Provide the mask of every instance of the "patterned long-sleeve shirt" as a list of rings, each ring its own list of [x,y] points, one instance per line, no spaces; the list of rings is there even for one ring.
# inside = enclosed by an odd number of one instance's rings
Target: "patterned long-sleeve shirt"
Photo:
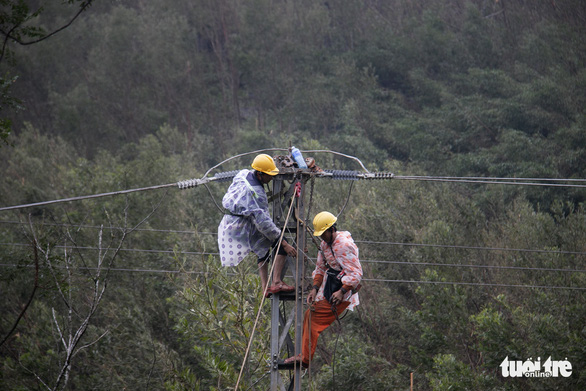
[[[280,230],[274,223],[269,213],[267,196],[263,187],[251,174],[252,170],[242,170],[234,178],[222,201],[223,207],[231,214],[225,214],[218,227],[218,244],[222,266],[236,266],[252,251],[259,257],[266,255],[270,247],[280,236]]]
[[[312,275],[315,283],[321,284],[320,288],[316,296],[316,301],[325,300],[323,292],[328,276],[326,272],[328,268],[327,264],[334,269],[343,271],[344,275],[342,278],[343,287],[348,291],[344,296],[344,300],[350,302],[348,309],[352,309],[359,304],[359,298],[358,293],[352,294],[351,289],[357,288],[362,279],[363,272],[361,264],[359,260],[359,251],[349,232],[345,231],[338,231],[335,239],[331,247],[324,241],[321,242],[320,248],[317,259],[316,267]]]

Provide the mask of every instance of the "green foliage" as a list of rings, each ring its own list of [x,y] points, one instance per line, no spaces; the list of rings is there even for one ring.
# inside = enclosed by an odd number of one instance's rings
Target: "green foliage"
[[[433,358],[438,353],[449,351],[467,352],[470,342],[467,333],[467,296],[462,288],[456,287],[444,287],[432,283],[419,286],[416,293],[421,296],[421,309],[413,313],[414,320],[420,330],[420,341],[410,347],[416,361],[427,367],[431,367]],[[427,270],[423,278],[427,281],[441,283],[446,281],[438,277],[438,273]]]
[[[434,371],[427,376],[430,382],[431,389],[435,391],[460,390],[500,390],[505,387],[495,387],[491,385],[491,378],[487,375],[477,374],[466,364],[457,360],[455,356],[451,354],[438,355],[434,359]]]
[[[62,26],[50,32],[46,32],[43,26],[35,25],[39,17],[45,10],[43,6],[33,6],[22,0],[2,0],[0,3],[0,32],[4,38],[3,43],[0,49],[0,64],[6,57],[10,62],[14,62],[13,54],[8,44],[13,42],[23,45],[30,45],[39,42],[60,31],[68,27],[66,25]],[[0,119],[0,140],[7,144],[7,139],[12,130],[12,117],[23,109],[22,101],[13,95],[9,88],[16,82],[18,75],[13,77],[4,76],[0,77],[0,110],[4,110]],[[82,11],[91,4],[92,0],[88,1],[82,0],[69,0],[65,3],[72,4],[79,3]]]
[[[18,45],[17,39],[39,39],[70,20],[72,9],[87,3],[70,0],[64,4],[49,1],[38,11],[22,1],[1,1],[0,24],[3,34],[13,29],[2,60],[0,140],[1,152],[0,200],[6,206],[170,183],[199,177],[210,167],[231,156],[263,148],[285,148],[291,143],[304,150],[331,150],[357,156],[371,170],[410,176],[467,176],[584,179],[586,172],[586,70],[583,5],[577,0],[551,2],[421,1],[224,1],[217,2],[165,1],[97,2],[66,30],[35,45]],[[584,389],[584,295],[580,289],[586,285],[583,269],[586,230],[584,189],[459,184],[400,180],[351,182],[315,179],[310,218],[319,210],[340,211],[339,228],[350,231],[358,242],[366,279],[359,308],[345,319],[338,343],[336,326],[321,335],[312,380],[314,389],[406,389],[412,372],[417,390],[465,389]],[[96,227],[104,226],[104,241],[109,246],[134,227],[110,274],[106,294],[85,336],[88,341],[100,340],[77,354],[68,389],[228,389],[234,387],[260,299],[256,272],[248,260],[235,272],[218,267],[215,231],[223,212],[216,208],[228,184],[223,182],[203,188],[158,190],[5,213],[1,216],[0,235],[1,253],[1,271],[0,338],[8,333],[32,293],[34,257],[29,246],[33,226],[44,245],[70,244],[78,261],[89,263],[96,245]],[[23,320],[0,348],[0,389],[42,389],[32,372],[51,380],[63,353],[56,342],[52,309],[65,310],[56,293],[72,292],[81,304],[92,275],[80,269],[70,283],[61,269],[54,278],[45,267],[39,275],[39,287]],[[575,366],[572,378],[520,382],[500,376],[498,366],[506,356],[521,360],[539,355],[566,358]],[[266,389],[267,309],[263,311],[244,375],[245,389]],[[322,152],[310,154],[322,169],[360,170],[358,162]],[[248,156],[217,168],[220,172],[249,166]],[[184,273],[167,275],[160,270],[180,270]],[[64,267],[63,256],[51,260]]]
[[[252,384],[263,378],[268,357],[268,318],[261,315],[260,322],[256,324],[257,314],[259,310],[261,291],[258,277],[251,273],[251,269],[238,268],[237,275],[229,275],[228,270],[220,265],[216,258],[203,259],[198,277],[186,280],[183,289],[171,300],[174,310],[175,328],[186,344],[191,346],[193,358],[197,363],[199,371],[198,381],[207,389],[224,389],[235,385],[242,365],[246,365],[246,379],[243,384]],[[255,326],[255,337],[246,363],[241,362]],[[183,382],[191,385],[190,373],[181,372],[176,375]]]
[[[2,28],[3,35],[8,35],[18,42],[26,38],[35,38],[42,37],[45,33],[41,27],[35,26],[31,26],[29,22],[39,16],[43,8],[41,8],[34,10],[25,2],[21,0],[3,0],[1,3],[2,7],[2,11],[0,14],[0,24]],[[2,56],[4,53],[5,47],[3,44],[2,51]]]
[[[583,340],[584,336],[578,336],[579,331],[573,330],[571,324],[562,313],[568,310],[572,311],[573,304],[560,308],[552,304],[552,300],[555,295],[549,292],[532,291],[533,297],[529,297],[524,304],[514,308],[508,303],[512,301],[502,294],[496,297],[495,303],[478,314],[471,317],[478,340],[478,350],[483,352],[484,367],[488,369],[497,367],[507,356],[514,359],[524,361],[532,357],[562,357],[572,362],[578,362],[584,357],[581,349],[577,349],[572,345],[578,341]],[[578,372],[574,377],[566,379],[544,379],[527,381],[524,386],[515,384],[513,389],[564,389],[580,387],[584,380]],[[542,308],[549,308],[552,313],[541,313]]]
[[[312,368],[317,374],[311,383],[314,390],[346,389],[361,390],[376,390],[392,388],[402,388],[406,384],[405,379],[409,379],[406,368],[397,368],[385,360],[375,355],[373,346],[353,337],[343,338],[348,333],[343,330],[333,331],[344,335],[337,336],[333,335],[329,346],[333,353],[329,364],[323,366],[316,371],[316,359],[312,364]]]
[[[16,81],[18,77],[8,78],[0,77],[0,110],[10,110],[17,111],[22,109],[21,101],[13,96],[12,95],[10,90],[12,86]],[[12,121],[7,118],[0,118],[0,142],[1,140],[0,147],[4,145],[9,145],[8,138],[12,130]]]
[[[4,170],[4,177],[0,189],[4,205],[22,204],[58,198],[62,189],[63,172],[66,165],[74,159],[74,151],[60,138],[52,138],[42,134],[28,123],[21,133],[20,137],[15,138],[12,148],[6,148],[0,156]],[[43,213],[39,210],[33,210],[32,214]]]

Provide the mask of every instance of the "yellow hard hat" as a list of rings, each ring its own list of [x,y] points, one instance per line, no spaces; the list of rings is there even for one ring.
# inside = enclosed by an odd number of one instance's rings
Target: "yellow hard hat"
[[[258,154],[255,158],[251,166],[254,169],[272,176],[277,175],[279,172],[272,157],[266,154]]]
[[[313,222],[314,231],[313,236],[321,236],[323,233],[325,231],[336,223],[337,219],[334,215],[326,211],[324,211],[319,213],[314,217]]]

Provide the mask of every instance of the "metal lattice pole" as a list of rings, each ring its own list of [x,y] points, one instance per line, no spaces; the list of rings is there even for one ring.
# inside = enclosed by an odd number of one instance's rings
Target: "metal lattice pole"
[[[279,366],[282,361],[280,355],[285,342],[289,347],[290,352],[294,355],[301,353],[301,346],[303,322],[303,287],[304,265],[305,229],[304,225],[305,211],[304,199],[306,177],[296,169],[293,175],[280,175],[273,180],[273,219],[277,225],[283,224],[282,205],[292,202],[290,197],[296,197],[295,208],[296,222],[287,227],[291,231],[295,231],[295,241],[299,252],[295,259],[288,257],[295,282],[295,292],[287,294],[273,294],[271,298],[271,338],[270,369],[271,391],[282,391],[286,389],[280,370],[284,369]],[[289,369],[293,369],[293,378],[286,390],[301,391],[301,365]],[[280,316],[280,305],[288,301],[293,301],[294,308],[287,313],[288,319]],[[285,192],[283,177],[294,179],[294,183]],[[296,341],[291,340],[289,332],[292,326]],[[299,183],[296,188],[295,182]]]

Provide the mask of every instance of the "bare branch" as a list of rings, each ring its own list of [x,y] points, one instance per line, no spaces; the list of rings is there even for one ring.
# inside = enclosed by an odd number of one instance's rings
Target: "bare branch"
[[[0,343],[0,347],[3,345],[16,329],[20,321],[26,312],[32,302],[39,283],[39,261],[38,257],[37,244],[35,240],[32,244],[34,257],[35,267],[35,273],[33,289],[29,298],[23,309],[22,309],[13,326]]]
[[[156,205],[153,206],[151,212],[142,220],[126,233],[129,234],[133,232],[133,231],[137,229],[155,213],[158,209],[166,197],[168,193],[168,189],[166,189],[166,190],[159,200]]]
[[[500,10],[488,15],[484,16],[484,18],[490,18],[498,15],[504,12],[504,8]]]
[[[31,232],[33,233],[33,237],[35,237],[35,243],[37,243],[37,247],[40,252],[44,254],[45,261],[48,267],[52,277],[59,292],[61,298],[67,307],[69,307],[69,304],[62,289],[58,279],[55,273],[55,269],[52,264],[50,255],[50,247],[48,244],[46,251],[40,246],[36,240],[36,235],[35,230],[31,228]]]
[[[77,255],[80,259],[82,264],[86,267],[88,266],[85,258],[82,252],[80,251],[79,246],[71,233],[70,229],[68,227],[66,230],[66,234],[67,238],[71,241],[74,250],[76,251]],[[71,221],[69,214],[66,214],[67,219],[69,222],[71,226],[77,225]],[[73,230],[77,233],[78,233],[82,230],[82,224],[78,225],[76,230]]]
[[[74,332],[72,314],[71,310],[68,311],[69,333],[68,342],[65,346],[65,351],[66,355],[65,360],[57,377],[54,388],[59,388],[62,382],[64,388],[67,383],[72,360],[80,350],[95,343],[104,336],[107,332],[91,343],[80,348],[77,347],[88,328],[91,320],[97,309],[105,291],[105,284],[100,286],[101,281],[100,277],[103,265],[102,246],[102,241],[103,229],[99,229],[99,252],[96,275],[94,277],[94,282],[92,292],[92,298],[89,304],[89,309],[82,322]],[[66,255],[66,265],[69,277],[71,279],[70,259]],[[115,251],[114,257],[119,252]],[[123,244],[119,242],[119,248]]]
[[[24,365],[22,363],[20,359],[20,357],[18,357],[16,361],[17,361],[21,368],[22,368],[27,372],[34,376],[42,385],[48,389],[48,390],[53,391],[50,386],[43,381],[37,374],[28,368]]]
[[[157,359],[156,348],[156,346],[152,338],[151,339],[151,343],[153,347],[153,359],[151,367],[148,374],[145,390],[148,390],[150,382],[151,377],[154,370]]]
[[[98,235],[98,255],[95,261],[96,271],[90,274],[92,280],[89,286],[79,280],[87,288],[84,297],[77,296],[73,285],[77,283],[77,270],[80,269],[76,256],[79,250],[73,233],[69,230],[59,239],[64,239],[63,265],[57,264],[57,259],[52,252],[53,248],[48,244],[45,249],[37,240],[38,232],[31,226],[35,254],[42,253],[56,288],[59,299],[65,303],[65,307],[55,306],[51,308],[52,316],[52,322],[55,328],[55,342],[64,349],[59,355],[60,359],[55,379],[49,385],[40,379],[39,375],[27,369],[31,373],[48,389],[59,390],[66,388],[73,368],[73,361],[80,352],[96,344],[109,333],[109,329],[89,342],[81,343],[98,309],[106,291],[109,271],[121,250],[127,236],[149,219],[157,210],[163,201],[165,193],[147,216],[131,228],[121,228],[121,235],[112,235],[109,240],[103,237],[105,225],[101,225]],[[124,209],[124,221],[128,222],[129,206]],[[106,210],[112,233],[114,228]],[[155,348],[153,366],[157,358]],[[57,271],[62,267],[66,271]],[[68,284],[69,290],[65,287],[64,283]]]
[[[92,342],[83,346],[79,347],[74,353],[73,356],[74,357],[81,351],[89,347],[90,347],[98,342],[111,331],[107,330],[105,332]]]
[[[54,308],[52,308],[52,310],[53,320],[58,332],[59,336],[64,347],[67,351],[68,346],[65,340],[64,335],[61,329],[58,321],[56,317],[56,313]]]

